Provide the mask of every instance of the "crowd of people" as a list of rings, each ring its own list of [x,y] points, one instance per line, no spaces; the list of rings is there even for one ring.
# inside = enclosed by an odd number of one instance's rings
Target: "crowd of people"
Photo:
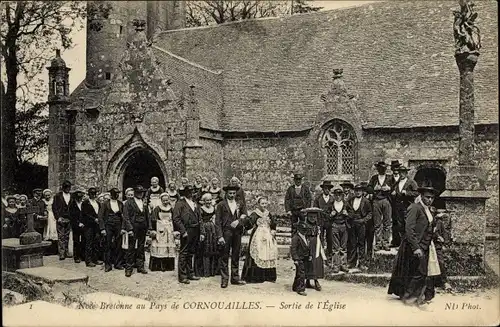
[[[227,288],[229,283],[242,286],[247,282],[275,282],[278,253],[276,238],[276,217],[268,211],[269,198],[262,196],[257,198],[251,211],[248,210],[240,179],[232,177],[228,186],[221,188],[216,178],[210,180],[198,175],[192,184],[187,178],[182,178],[179,187],[171,180],[165,190],[159,185],[159,178],[153,177],[149,188],[145,189],[140,185],[125,190],[123,200],[119,189],[113,187],[107,192],[99,194],[96,188],[72,190],[72,183],[66,180],[61,187],[61,191],[55,194],[50,190],[35,189],[31,200],[25,195],[16,195],[6,190],[2,195],[2,238],[18,237],[27,229],[26,206],[35,207],[34,228],[53,244],[49,254],[58,254],[61,261],[72,257],[75,263],[84,262],[89,268],[104,264],[104,271],[125,270],[125,276],[130,277],[135,269],[137,273],[148,274],[145,264],[145,246],[147,237],[151,239],[149,267],[150,271],[174,271],[177,256],[177,275],[180,283],[187,284],[205,277],[221,275],[221,288]],[[408,177],[408,169],[397,162],[391,162],[391,174],[387,173],[388,165],[382,161],[375,164],[378,173],[367,182],[354,183],[345,181],[337,186],[328,180],[321,181],[319,194],[313,194],[310,187],[303,184],[303,174],[294,174],[294,182],[285,193],[285,210],[292,227],[291,257],[297,269],[292,290],[303,296],[307,287],[321,291],[320,279],[324,278],[324,265],[330,266],[333,273],[349,272],[356,268],[366,272],[375,251],[399,247],[389,293],[399,295],[406,303],[421,302],[432,298],[434,285],[428,282],[430,276],[440,276],[441,285],[449,289],[442,260],[442,248],[449,238],[441,220],[443,213],[439,213],[431,206],[437,191],[428,187],[418,187],[416,182]],[[249,242],[241,275],[239,269],[242,235],[251,230]]]

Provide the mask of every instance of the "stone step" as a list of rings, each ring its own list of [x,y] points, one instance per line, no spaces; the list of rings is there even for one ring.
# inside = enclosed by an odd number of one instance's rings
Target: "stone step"
[[[497,287],[498,283],[498,279],[489,275],[484,276],[449,276],[448,281],[454,290],[454,291],[459,293],[466,292],[476,291],[479,289],[488,289]],[[337,274],[327,273],[324,279],[331,280],[352,283],[367,284],[384,287],[388,287],[389,282],[391,277],[391,273],[382,273],[378,274],[368,273],[339,273]]]
[[[87,283],[89,278],[86,274],[76,271],[50,266],[45,266],[41,267],[20,269],[16,270],[16,273],[23,275],[29,278],[35,280],[39,280],[50,284],[59,283],[57,282],[66,283]]]

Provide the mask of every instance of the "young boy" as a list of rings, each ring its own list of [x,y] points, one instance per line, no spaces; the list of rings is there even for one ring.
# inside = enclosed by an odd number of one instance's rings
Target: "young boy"
[[[307,238],[307,227],[305,223],[300,221],[297,225],[297,232],[292,236],[291,245],[291,256],[296,268],[296,273],[294,281],[292,286],[292,290],[300,295],[305,296],[307,295],[305,291],[306,287],[305,281],[306,277],[306,266],[311,264],[312,258],[310,251],[309,242]]]

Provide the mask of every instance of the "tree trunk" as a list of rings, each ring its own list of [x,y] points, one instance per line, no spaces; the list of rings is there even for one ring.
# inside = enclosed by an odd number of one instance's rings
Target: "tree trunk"
[[[18,165],[16,152],[15,137],[15,129],[16,109],[17,99],[16,95],[17,87],[17,77],[19,70],[17,63],[17,53],[15,39],[18,30],[10,30],[7,34],[5,42],[7,53],[6,64],[7,86],[5,92],[2,85],[1,117],[2,119],[1,129],[2,135],[2,150],[1,161],[2,167],[1,171],[2,177],[2,188],[9,187],[15,187],[15,177]]]

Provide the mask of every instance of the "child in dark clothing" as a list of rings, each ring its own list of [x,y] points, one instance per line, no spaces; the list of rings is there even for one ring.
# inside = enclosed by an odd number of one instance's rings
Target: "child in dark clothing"
[[[441,274],[440,276],[436,276],[435,285],[444,289],[445,291],[450,292],[452,291],[452,287],[447,280],[446,267],[444,262],[443,251],[445,246],[451,242],[451,236],[448,229],[446,227],[446,221],[450,218],[445,212],[441,212],[435,215],[436,222],[434,238],[434,242],[440,268]]]
[[[310,252],[309,241],[307,237],[307,225],[303,222],[299,222],[297,225],[297,233],[293,234],[291,242],[291,257],[295,265],[296,273],[292,288],[292,290],[296,292],[300,295],[306,296],[307,295],[305,291],[306,287],[306,273],[307,265],[311,265],[312,257]]]

